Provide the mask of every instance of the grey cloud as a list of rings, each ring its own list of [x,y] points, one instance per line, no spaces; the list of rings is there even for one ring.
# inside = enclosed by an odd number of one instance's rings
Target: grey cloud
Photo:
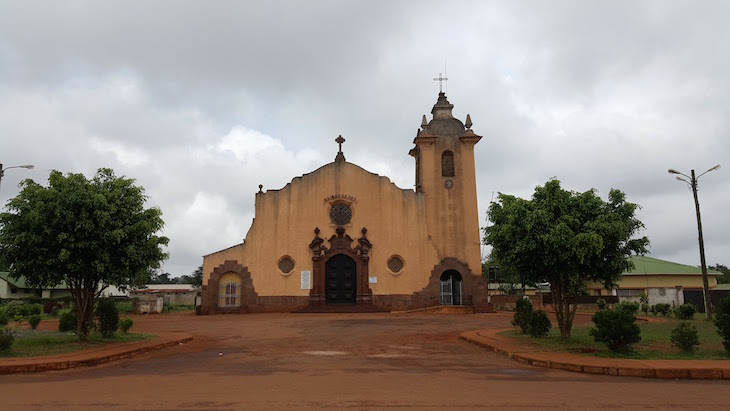
[[[554,1],[550,2],[348,2],[334,1],[228,2],[77,2],[0,5],[0,159],[5,165],[35,162],[37,170],[8,172],[0,189],[1,203],[17,193],[16,183],[24,176],[44,182],[50,169],[90,174],[104,165],[137,179],[164,214],[171,241],[167,270],[177,275],[193,271],[202,255],[242,240],[253,215],[253,196],[260,184],[274,189],[334,158],[338,133],[348,139],[343,148],[348,160],[389,177],[402,188],[413,187],[413,159],[407,155],[423,114],[429,115],[438,87],[431,79],[448,67],[448,96],[459,119],[471,113],[475,132],[485,137],[475,149],[481,226],[493,191],[530,197],[535,186],[557,176],[571,190],[597,189],[604,197],[612,187],[626,191],[629,200],[644,206],[640,213],[655,256],[696,265],[696,228],[691,194],[665,171],[669,168],[704,170],[725,160],[730,149],[730,80],[729,27],[723,22],[730,9],[725,2]],[[700,193],[709,262],[730,263],[729,216],[723,209],[730,199],[730,163],[703,178]],[[219,145],[236,128],[257,132],[275,143],[254,156],[255,142],[244,142],[238,154]]]

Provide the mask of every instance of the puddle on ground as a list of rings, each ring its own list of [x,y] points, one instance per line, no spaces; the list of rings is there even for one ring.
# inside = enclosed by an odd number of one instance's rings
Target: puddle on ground
[[[382,354],[369,355],[366,357],[373,358],[396,358],[409,357],[409,355],[394,353],[380,353]]]
[[[533,371],[532,370],[522,369],[502,369],[498,371],[505,374],[520,375],[529,374]]]
[[[349,353],[342,351],[306,351],[301,353],[316,356],[337,356],[346,355]]]

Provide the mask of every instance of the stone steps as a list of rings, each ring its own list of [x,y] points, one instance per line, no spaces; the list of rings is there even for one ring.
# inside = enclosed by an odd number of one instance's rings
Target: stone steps
[[[329,304],[331,305],[315,306],[308,306],[292,311],[292,313],[367,313],[390,312],[384,308],[371,305],[343,304]]]

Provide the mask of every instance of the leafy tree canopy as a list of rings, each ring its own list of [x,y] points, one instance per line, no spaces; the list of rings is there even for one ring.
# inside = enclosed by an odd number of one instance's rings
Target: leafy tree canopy
[[[493,224],[485,229],[484,241],[493,247],[492,253],[495,260],[515,271],[529,283],[549,283],[561,334],[565,338],[569,338],[576,309],[575,298],[584,292],[584,281],[594,281],[611,288],[620,280],[622,272],[633,267],[629,255],[645,253],[649,242],[646,237],[632,239],[644,226],[635,216],[638,205],[626,201],[624,193],[613,188],[610,192],[606,203],[592,190],[581,193],[564,190],[557,179],[552,179],[543,186],[537,186],[531,201],[500,193],[497,201],[490,206],[488,214]]]
[[[722,272],[724,274],[723,275],[717,278],[717,282],[720,283],[730,283],[730,268],[722,264],[715,264],[717,265],[707,267],[709,268],[709,269]]]
[[[103,289],[109,285],[124,286],[143,284],[151,268],[158,268],[167,255],[161,248],[168,244],[168,238],[157,235],[164,225],[159,208],[143,208],[147,198],[142,187],[135,186],[133,179],[115,176],[111,169],[100,169],[90,181],[82,174],[51,172],[46,188],[29,179],[22,182],[20,194],[7,203],[7,212],[0,213],[0,260],[10,267],[10,275],[16,278],[23,276],[29,286],[37,288],[67,284],[71,290],[79,323],[77,330],[81,339],[86,339],[93,316],[94,303]]]
[[[177,277],[172,277],[170,273],[152,273],[149,277],[149,284],[191,284],[197,287],[202,286],[202,264],[190,275],[184,275]]]

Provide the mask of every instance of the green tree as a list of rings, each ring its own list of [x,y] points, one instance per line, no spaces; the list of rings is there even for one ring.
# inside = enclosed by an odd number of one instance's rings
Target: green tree
[[[723,273],[723,275],[717,278],[717,282],[720,283],[730,283],[730,268],[722,264],[716,264],[712,266],[707,267],[712,270],[718,271]]]
[[[195,269],[192,274],[188,274],[182,275],[178,277],[172,278],[169,279],[171,284],[188,284],[192,285],[196,287],[202,287],[202,274],[203,270],[202,265]]]
[[[150,275],[149,282],[151,284],[171,284],[175,283],[175,279],[171,278],[171,274],[166,272],[164,273],[154,273]]]
[[[498,289],[508,295],[525,295],[525,286],[535,284],[526,283],[526,279],[517,272],[507,265],[503,265],[494,259],[491,252],[482,263],[482,273],[493,283],[498,284]],[[496,276],[496,279],[491,278]]]
[[[133,179],[115,176],[111,169],[100,169],[91,180],[80,174],[69,173],[65,176],[59,171],[51,171],[46,188],[29,179],[22,182],[20,194],[7,203],[7,212],[0,214],[0,259],[10,266],[10,275],[15,278],[24,277],[27,284],[34,288],[54,286],[64,283],[70,288],[78,321],[77,332],[81,341],[85,340],[92,325],[95,301],[109,284],[122,287],[143,284],[151,268],[157,268],[167,255],[161,248],[169,243],[166,237],[157,235],[164,225],[159,208],[143,208],[146,198],[143,188],[135,185]]]
[[[201,264],[192,274],[192,284],[196,286],[196,287],[200,287],[202,286],[203,276],[203,267]]]
[[[531,201],[500,193],[497,201],[490,206],[488,214],[493,224],[485,229],[484,241],[493,247],[492,252],[496,260],[518,272],[530,283],[549,283],[559,328],[563,338],[569,338],[576,310],[576,298],[585,291],[584,281],[595,281],[612,288],[621,277],[622,272],[634,266],[628,258],[631,254],[645,253],[649,242],[646,237],[632,239],[644,226],[635,216],[638,205],[626,201],[622,191],[612,189],[609,194],[608,201],[604,201],[592,190],[581,193],[564,190],[557,179],[552,179],[543,186],[537,186]]]

